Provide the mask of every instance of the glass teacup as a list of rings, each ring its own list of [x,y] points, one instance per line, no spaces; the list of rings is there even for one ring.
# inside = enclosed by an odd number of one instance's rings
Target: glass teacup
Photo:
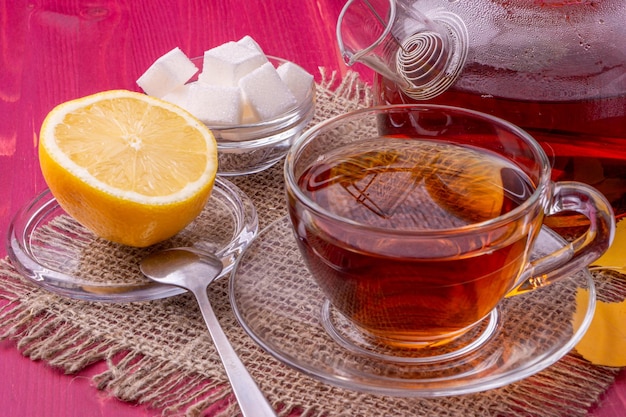
[[[584,268],[604,253],[612,242],[615,226],[612,210],[606,199],[595,189],[582,183],[555,183],[551,181],[549,160],[537,142],[524,131],[506,121],[473,111],[446,106],[424,105],[396,105],[359,110],[323,122],[304,133],[288,152],[285,167],[286,189],[290,219],[304,260],[322,291],[336,309],[364,332],[389,345],[419,347],[442,345],[464,334],[487,318],[504,297],[536,289]],[[589,228],[584,234],[562,248],[536,260],[530,261],[530,254],[546,215],[571,211],[581,213],[589,219]]]

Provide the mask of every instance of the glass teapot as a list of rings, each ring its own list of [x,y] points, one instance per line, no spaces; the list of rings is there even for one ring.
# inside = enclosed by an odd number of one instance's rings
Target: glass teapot
[[[626,1],[617,0],[348,0],[341,13],[337,25],[337,38],[340,50],[348,66],[360,61],[378,73],[374,83],[375,101],[380,104],[394,103],[429,102],[471,108],[501,117],[522,127],[537,139],[552,158],[554,179],[583,181],[597,187],[611,202],[618,217],[626,215],[626,29]]]

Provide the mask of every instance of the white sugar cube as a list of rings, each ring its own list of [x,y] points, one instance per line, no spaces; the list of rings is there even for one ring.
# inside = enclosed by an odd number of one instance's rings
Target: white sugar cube
[[[277,71],[279,75],[291,92],[296,98],[298,102],[302,102],[306,97],[308,93],[311,89],[314,81],[314,77],[302,68],[290,62],[286,62],[278,67]]]
[[[243,94],[253,110],[257,114],[261,120],[267,120],[281,114],[294,107],[298,102],[287,86],[282,80],[275,69],[272,64],[268,62],[242,78],[239,83]]]
[[[259,117],[252,108],[249,102],[244,97],[243,104],[242,115],[241,122],[244,124],[250,124],[255,123],[260,121]]]
[[[179,106],[180,107],[187,109],[187,102],[189,94],[189,91],[191,84],[185,84],[176,88],[167,94],[162,97],[162,99],[169,102]]]
[[[201,82],[214,85],[233,86],[237,86],[238,81],[244,76],[260,66],[267,62],[266,56],[257,50],[247,47],[231,41],[204,52],[203,65],[203,70],[198,79]]]
[[[241,120],[242,108],[242,96],[239,88],[227,86],[209,85],[196,82],[190,84],[186,108],[191,113],[207,125],[239,124]]]
[[[237,40],[237,44],[256,50],[261,53],[263,53],[263,51],[259,44],[250,36],[246,35],[238,41]]]
[[[146,94],[160,98],[186,83],[198,70],[191,60],[177,47],[160,57],[142,74],[136,82],[143,89]]]

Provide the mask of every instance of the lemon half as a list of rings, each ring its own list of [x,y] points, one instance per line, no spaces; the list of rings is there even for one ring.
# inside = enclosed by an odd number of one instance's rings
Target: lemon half
[[[125,245],[145,247],[173,236],[199,215],[211,193],[217,171],[217,144],[211,131],[201,122],[183,109],[161,100],[138,93],[124,90],[110,90],[63,103],[54,108],[45,118],[40,132],[39,151],[40,164],[44,178],[61,207],[76,220],[102,238]]]

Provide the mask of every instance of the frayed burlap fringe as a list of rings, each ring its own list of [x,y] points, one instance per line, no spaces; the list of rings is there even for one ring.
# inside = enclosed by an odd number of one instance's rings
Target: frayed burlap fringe
[[[145,404],[165,416],[234,416],[240,413],[194,300],[187,294],[153,302],[118,304],[92,303],[60,297],[40,288],[21,276],[7,260],[0,260],[0,339],[15,341],[20,352],[34,360],[41,360],[70,374],[78,372],[90,364],[105,361],[107,369],[92,379],[96,387],[122,400]],[[281,416],[392,416],[467,417],[476,416],[571,417],[584,416],[613,381],[618,370],[595,366],[572,353],[541,373],[502,388],[478,394],[432,399],[386,397],[345,390],[316,381],[283,365],[256,346],[238,325],[228,303],[227,279],[211,284],[209,291],[215,310],[231,341],[254,378]],[[316,114],[312,123],[373,103],[370,87],[361,83],[355,72],[340,76],[320,68],[323,81],[317,85]],[[261,229],[286,214],[282,186],[282,168],[279,164],[262,173],[231,179],[256,203]]]

